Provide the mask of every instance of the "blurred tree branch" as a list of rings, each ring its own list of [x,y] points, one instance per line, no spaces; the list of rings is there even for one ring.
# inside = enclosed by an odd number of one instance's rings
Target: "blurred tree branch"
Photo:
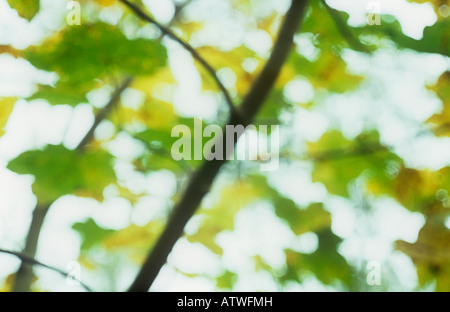
[[[53,203],[43,206],[38,204],[33,211],[31,223],[28,232],[25,243],[25,247],[23,250],[23,254],[30,258],[34,258],[36,254],[39,237],[45,217]],[[76,150],[81,151],[92,141],[94,133],[98,126],[108,115],[120,101],[120,96],[126,88],[130,86],[133,80],[133,77],[126,77],[123,81],[116,89],[107,105],[97,113],[93,124],[76,148]],[[18,292],[26,292],[30,290],[33,277],[33,272],[31,267],[25,263],[23,261],[16,275],[13,287],[13,291]],[[173,18],[170,22],[169,25],[173,24],[179,17],[184,7],[189,4],[190,0],[176,6]]]
[[[166,226],[157,243],[153,246],[133,283],[128,290],[132,292],[147,292],[156,278],[176,242],[181,236],[187,223],[196,211],[204,197],[208,192],[215,178],[226,161],[226,156],[223,161],[217,159],[205,162],[191,178],[180,200],[175,206]],[[239,112],[232,111],[227,125],[241,125],[246,126],[250,124],[262,106],[268,94],[272,88],[291,49],[294,35],[298,28],[305,11],[308,0],[293,0],[280,31],[271,55],[260,75],[256,80],[239,108]],[[225,127],[220,142],[225,145],[227,131]]]
[[[66,278],[73,278],[70,273],[64,271],[54,267],[50,266],[39,261],[31,257],[19,252],[15,252],[3,249],[0,249],[0,253],[2,253],[12,255],[18,258],[23,262],[33,265],[41,266],[42,267],[50,270],[60,274],[61,275]],[[79,283],[83,288],[89,292],[92,292],[91,288],[86,285],[79,280],[74,280]]]
[[[235,110],[231,97],[228,91],[222,83],[217,75],[215,70],[194,48],[180,38],[169,28],[162,25],[136,5],[127,0],[119,0],[123,3],[130,9],[142,20],[151,23],[155,25],[159,28],[162,33],[168,36],[178,43],[190,53],[205,69],[209,73],[216,83],[218,87],[224,95],[226,102],[231,112],[234,112]]]
[[[38,203],[33,212],[30,227],[26,238],[25,247],[22,253],[30,258],[34,258],[36,254],[39,237],[43,223],[44,223],[45,217],[53,203],[42,205]],[[120,96],[125,89],[132,83],[132,77],[127,77],[115,91],[107,105],[96,114],[94,123],[76,148],[75,151],[82,152],[85,148],[93,139],[95,131],[100,123],[107,117],[109,113],[120,101]],[[26,292],[30,290],[31,285],[33,278],[33,272],[32,267],[29,266],[28,263],[22,262],[17,273],[13,287],[13,291],[18,292]]]

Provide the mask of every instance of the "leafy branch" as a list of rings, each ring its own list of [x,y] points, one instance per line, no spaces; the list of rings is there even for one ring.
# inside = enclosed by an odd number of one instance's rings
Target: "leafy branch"
[[[151,23],[155,25],[159,28],[162,33],[168,36],[178,43],[190,53],[205,69],[211,76],[214,80],[218,87],[224,95],[226,102],[231,112],[234,112],[235,110],[231,97],[228,91],[218,77],[215,70],[196,50],[190,45],[177,36],[172,30],[162,25],[136,5],[127,0],[119,0],[123,3],[129,8],[143,21]]]
[[[223,160],[214,160],[206,162],[192,176],[180,200],[175,206],[166,226],[159,239],[148,255],[137,276],[130,288],[129,292],[143,292],[148,291],[160,271],[173,247],[182,234],[187,223],[197,210],[204,197],[208,192],[215,178],[226,161],[226,156]],[[293,0],[282,27],[270,57],[261,73],[252,86],[250,91],[245,98],[239,108],[239,113],[232,111],[227,125],[246,125],[250,124],[262,106],[268,94],[272,88],[290,51],[293,39],[302,18],[308,1],[304,0]],[[227,134],[226,127],[219,139],[224,145]]]
[[[26,238],[25,247],[23,250],[23,254],[34,259],[37,249],[38,241],[43,223],[44,223],[45,217],[53,203],[51,203],[44,205],[38,203],[33,212],[32,218],[28,233]],[[132,83],[132,77],[127,77],[115,91],[107,105],[96,114],[94,123],[74,151],[82,152],[85,148],[93,139],[94,133],[98,126],[108,115],[111,110],[119,103],[122,92]],[[29,263],[22,262],[17,273],[13,287],[13,291],[18,292],[24,292],[29,291],[32,282],[33,276],[32,268],[28,265]]]

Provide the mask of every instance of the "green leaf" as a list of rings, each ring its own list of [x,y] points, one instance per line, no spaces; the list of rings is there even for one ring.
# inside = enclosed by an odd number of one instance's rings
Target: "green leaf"
[[[30,174],[35,176],[35,180],[32,187],[34,193],[37,197],[39,203],[46,204],[51,203],[60,197],[67,194],[73,194],[81,196],[92,197],[99,200],[103,200],[103,190],[106,186],[115,181],[115,175],[112,165],[112,156],[103,150],[80,152],[69,150],[62,146],[56,146],[50,145],[41,150],[28,151],[22,154],[8,164],[8,169],[19,174]]]
[[[286,251],[286,258],[287,264],[290,269],[286,272],[286,275],[281,277],[281,280],[289,280],[291,279],[301,281],[302,277],[310,272],[314,274],[316,278],[326,285],[335,285],[338,280],[349,287],[352,282],[352,269],[343,256],[338,253],[337,249],[342,240],[338,236],[334,235],[331,229],[324,229],[318,233],[319,247],[313,254],[304,254],[289,250]]]
[[[234,273],[229,271],[225,271],[223,274],[216,279],[216,285],[219,289],[230,290],[232,289],[237,279],[237,275]]]
[[[298,73],[307,78],[309,82],[313,85],[315,89],[324,89],[330,92],[342,93],[353,90],[359,86],[363,79],[362,77],[351,74],[347,70],[347,65],[343,59],[337,54],[333,52],[326,53],[322,53],[318,59],[314,61],[309,61],[304,57],[294,52],[290,58],[289,63]]]
[[[81,250],[83,251],[87,251],[93,247],[101,243],[105,237],[115,232],[115,230],[105,229],[97,225],[97,223],[91,218],[89,218],[83,222],[75,223],[71,228],[79,233],[82,239]]]
[[[308,10],[303,22],[299,30],[302,33],[310,33],[314,35],[314,44],[319,48],[327,51],[332,50],[338,50],[342,48],[348,47],[347,41],[343,38],[330,14],[323,4],[321,0],[311,0],[309,4]],[[348,14],[341,12],[341,17],[345,22],[348,18]]]
[[[171,135],[171,131],[169,130],[167,131],[149,128],[148,129],[135,135],[135,137],[143,141],[150,143],[159,143],[159,145],[169,151],[172,148],[173,144],[179,139],[176,137],[172,137]]]
[[[348,196],[348,185],[358,177],[364,173],[368,184],[368,191],[376,194],[385,193],[390,194],[393,187],[393,174],[389,169],[393,166],[401,166],[401,159],[396,155],[390,152],[383,146],[379,142],[378,133],[374,132],[360,135],[355,141],[345,139],[340,131],[331,131],[324,134],[319,141],[312,143],[308,143],[308,147],[310,156],[314,161],[314,169],[312,175],[313,181],[323,183],[330,192],[337,195]]]
[[[29,21],[39,12],[40,6],[40,1],[38,0],[7,0],[8,3],[10,7],[16,10],[21,17],[26,19]]]
[[[140,171],[157,170],[164,168],[175,172],[181,169],[193,169],[203,163],[203,152],[205,144],[211,140],[211,138],[203,138],[203,132],[207,124],[203,121],[199,119],[187,118],[178,118],[175,122],[171,122],[166,124],[160,124],[160,128],[154,128],[152,122],[152,126],[141,132],[134,135],[135,138],[143,142],[151,153],[145,153],[134,162],[136,166]],[[187,137],[190,143],[191,151],[190,159],[182,159],[179,161],[174,160],[171,154],[172,148],[174,143],[182,138],[182,134],[178,137],[172,137],[172,131],[173,127],[179,125],[186,126],[189,130]],[[196,140],[202,144],[201,159],[195,159],[195,152],[194,145]],[[198,129],[195,128],[197,124]]]
[[[139,39],[130,40],[116,27],[103,23],[96,23],[66,28],[54,36],[48,39],[41,45],[28,48],[24,52],[26,59],[34,66],[43,70],[56,72],[60,78],[55,88],[46,87],[33,96],[46,99],[53,104],[73,104],[75,100],[83,99],[86,93],[95,87],[98,79],[113,78],[118,75],[127,75],[140,76],[152,74],[162,67],[166,65],[167,55],[166,49],[157,41],[139,38]]]
[[[384,19],[380,25],[374,26],[367,26],[359,28],[354,28],[356,33],[360,35],[373,35],[382,38],[387,38],[393,41],[399,48],[410,49],[421,52],[441,54],[446,56],[450,56],[450,33],[448,30],[450,27],[450,19],[438,20],[434,25],[425,27],[422,39],[417,40],[405,35],[402,31],[400,24],[397,20],[391,22],[387,19]]]

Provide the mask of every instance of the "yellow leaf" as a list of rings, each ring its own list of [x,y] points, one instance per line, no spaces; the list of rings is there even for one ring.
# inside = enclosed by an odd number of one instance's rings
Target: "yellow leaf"
[[[15,280],[16,275],[15,273],[13,274],[8,275],[2,286],[0,288],[0,292],[11,292],[12,290],[13,285]]]
[[[450,6],[450,0],[408,0],[411,1],[419,3],[425,3],[429,4],[431,3],[433,5],[439,19],[440,18],[446,18],[447,16],[440,13],[445,11],[444,7],[446,4],[447,8]]]
[[[169,66],[167,66],[160,69],[156,72],[150,76],[141,77],[137,77],[133,83],[131,87],[140,91],[147,95],[147,97],[152,97],[155,91],[154,89],[159,85],[157,84],[162,84],[173,85],[177,83]]]
[[[112,119],[118,118],[121,123],[129,123],[131,124],[137,122],[145,125],[154,129],[164,129],[166,130],[171,129],[178,118],[172,105],[166,102],[157,100],[150,100],[137,110],[131,108],[123,107],[119,108],[117,116]]]
[[[187,237],[190,242],[199,242],[208,248],[213,252],[219,255],[223,252],[220,246],[217,245],[215,239],[217,234],[225,230],[232,230],[234,226],[234,219],[237,212],[255,200],[260,197],[259,192],[252,184],[244,182],[240,182],[225,187],[221,192],[220,197],[216,203],[214,203],[212,208],[206,209],[202,209],[197,215],[204,215],[203,223],[195,234],[190,235]]]
[[[4,133],[4,128],[7,122],[17,100],[16,98],[2,98],[4,99],[0,99],[0,135],[1,137]]]
[[[101,243],[106,249],[111,251],[122,250],[128,250],[130,253],[130,257],[138,263],[142,262],[147,254],[148,250],[158,237],[163,227],[163,223],[159,221],[153,221],[144,226],[132,225],[124,229],[110,235]]]
[[[205,46],[197,49],[199,53],[214,69],[218,70],[222,68],[230,68],[233,72],[235,74],[237,83],[236,88],[239,95],[243,95],[246,94],[255,78],[255,74],[258,70],[251,74],[244,70],[242,64],[248,58],[253,58],[256,56],[254,52],[243,46],[225,52],[209,46]],[[217,85],[203,67],[197,64],[199,72],[203,79],[203,88],[207,90],[217,90]]]
[[[110,6],[118,1],[116,0],[95,0],[95,1],[103,6]]]
[[[188,41],[190,40],[193,34],[204,28],[203,23],[197,21],[193,22],[195,21],[181,24],[179,24],[176,25],[177,27],[178,25],[183,33],[183,39],[187,40]]]
[[[401,168],[394,183],[394,193],[399,202],[412,211],[419,211],[427,214],[436,210],[444,209],[443,204],[437,197],[438,191],[443,190],[446,192],[450,192],[450,183],[449,179],[450,173],[450,167],[447,167],[435,172],[427,170],[418,170],[407,168]]]
[[[263,30],[267,32],[272,38],[273,42],[274,40],[275,42],[278,31],[279,26],[277,22],[278,21],[280,16],[275,12],[271,14],[266,18],[258,22],[258,28]]]
[[[428,87],[432,91],[436,92],[437,96],[441,99],[443,104],[443,108],[441,112],[430,117],[428,120],[429,123],[433,123],[435,125],[434,129],[434,133],[438,136],[450,136],[450,71],[447,71],[440,77],[436,85]]]
[[[92,3],[92,1],[97,3],[101,5],[107,7],[105,6],[110,6],[118,2],[117,0],[81,0],[81,2],[86,2],[91,1]]]

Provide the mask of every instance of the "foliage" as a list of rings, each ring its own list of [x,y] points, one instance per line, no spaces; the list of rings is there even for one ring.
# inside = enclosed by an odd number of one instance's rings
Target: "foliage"
[[[415,166],[401,150],[390,144],[379,124],[367,120],[358,132],[350,134],[333,122],[325,104],[339,97],[349,99],[362,90],[378,90],[369,81],[369,74],[352,70],[348,60],[349,51],[372,62],[378,52],[398,54],[413,50],[417,57],[432,54],[448,62],[450,55],[450,20],[441,15],[449,1],[417,0],[411,2],[431,4],[436,12],[437,22],[424,28],[422,39],[414,39],[404,34],[400,24],[393,16],[384,16],[380,26],[348,25],[350,14],[328,7],[327,1],[311,0],[296,38],[294,46],[273,89],[255,119],[255,124],[282,124],[283,132],[280,169],[296,173],[299,166],[309,168],[307,173],[298,171],[298,177],[306,176],[311,185],[322,185],[324,196],[306,203],[294,195],[306,192],[298,185],[292,194],[294,181],[285,180],[282,186],[276,183],[278,174],[258,172],[250,161],[231,161],[223,168],[185,232],[186,244],[204,246],[219,264],[218,272],[189,272],[169,259],[169,265],[188,278],[207,276],[218,289],[233,289],[246,274],[224,261],[231,251],[220,237],[237,229],[237,217],[254,206],[269,205],[274,213],[271,221],[282,223],[292,241],[310,233],[317,238],[317,249],[308,253],[291,244],[279,244],[283,262],[277,267],[261,254],[252,254],[253,274],[268,273],[280,290],[288,289],[293,284],[302,285],[312,278],[324,286],[340,290],[366,290],[361,283],[362,261],[370,261],[363,256],[357,261],[341,250],[347,239],[336,230],[336,215],[332,200],[341,200],[355,206],[356,216],[362,206],[376,211],[376,201],[388,198],[402,206],[407,214],[421,214],[425,222],[414,243],[397,237],[390,245],[392,255],[400,252],[414,263],[418,278],[416,289],[431,285],[436,291],[450,291],[450,232],[448,225],[450,214],[450,161],[438,168]],[[214,80],[201,63],[194,60],[194,67],[177,45],[141,21],[119,1],[83,0],[82,5],[82,25],[65,25],[65,14],[60,17],[63,27],[56,27],[41,43],[21,49],[9,44],[0,45],[0,54],[8,54],[27,61],[36,69],[56,74],[58,80],[52,85],[38,83],[32,96],[0,97],[0,137],[10,130],[5,126],[18,101],[33,105],[44,102],[53,110],[69,106],[72,113],[87,105],[97,114],[105,107],[93,97],[96,92],[117,89],[126,77],[133,77],[133,81],[100,125],[111,126],[111,134],[103,137],[99,131],[83,148],[72,148],[64,141],[32,146],[8,160],[7,169],[16,175],[33,175],[32,191],[39,205],[50,206],[63,196],[89,197],[101,204],[105,199],[122,198],[132,205],[130,222],[125,226],[115,228],[102,224],[94,214],[73,222],[71,229],[80,236],[80,262],[99,280],[106,279],[102,266],[102,255],[122,255],[122,260],[114,264],[113,271],[140,266],[162,232],[171,212],[170,206],[181,197],[194,171],[204,162],[198,160],[176,161],[171,157],[171,148],[176,139],[170,134],[175,125],[186,125],[194,132],[193,114],[185,114],[179,103],[183,101],[194,107],[201,98],[217,112],[204,119],[202,129],[211,124],[223,125],[228,110]],[[244,98],[257,78],[268,56],[244,40],[205,43],[204,38],[210,38],[210,27],[219,33],[215,19],[223,14],[202,15],[202,1],[189,1],[170,25],[182,39],[189,43],[217,72],[237,104]],[[231,24],[243,19],[239,36],[255,33],[274,43],[283,16],[272,0],[263,0],[268,10],[256,10],[258,1],[232,0],[224,2],[232,14]],[[437,80],[422,87],[442,103],[442,107],[415,124],[436,141],[450,136],[450,70],[444,68]],[[299,132],[290,116],[307,111],[319,113],[331,120],[325,130],[313,139]],[[7,1],[20,17],[30,21],[44,9],[38,0]],[[287,86],[297,79],[308,82],[314,92],[307,104],[289,96]],[[174,191],[161,191],[167,180],[146,186],[151,177],[167,174],[175,181]],[[1,289],[10,290],[15,276],[9,275]],[[166,205],[160,211],[151,204],[162,199]],[[112,147],[125,136],[126,142],[117,150]],[[103,17],[118,11],[116,21]],[[158,17],[158,13],[149,7],[149,15]],[[309,53],[300,42],[309,42]],[[362,196],[365,206],[358,202],[357,196]]]

